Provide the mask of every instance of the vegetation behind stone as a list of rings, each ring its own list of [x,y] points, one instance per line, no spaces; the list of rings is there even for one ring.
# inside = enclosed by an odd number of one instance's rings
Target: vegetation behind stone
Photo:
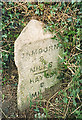
[[[52,32],[54,36],[53,39],[57,40],[59,42],[58,46],[64,49],[63,54],[61,57],[59,54],[60,65],[61,63],[60,72],[59,74],[58,72],[58,79],[63,81],[62,82],[62,87],[47,100],[46,99],[42,99],[42,97],[40,94],[40,99],[36,101],[34,105],[31,101],[30,104],[29,116],[28,114],[29,120],[31,117],[36,118],[67,118],[80,119],[82,118],[81,113],[81,106],[82,108],[81,99],[81,87],[82,83],[81,78],[81,51],[82,53],[81,46],[81,40],[80,42],[81,36],[81,6],[82,2],[75,2],[69,3],[71,2],[63,3],[65,2],[55,3],[48,2],[42,3],[34,3],[12,2],[0,2],[0,6],[2,7],[2,40],[0,44],[1,44],[2,58],[2,68],[0,71],[3,75],[2,80],[2,89],[8,85],[11,85],[12,80],[16,79],[18,78],[17,74],[17,70],[16,72],[16,76],[12,74],[11,67],[13,71],[15,66],[14,63],[14,43],[16,39],[19,35],[22,30],[26,25],[32,18],[36,19],[45,23],[46,25],[44,29],[46,31],[47,29]],[[6,101],[6,95],[4,91],[2,94],[2,102]],[[3,113],[3,117],[7,117],[5,118],[12,117],[8,114],[5,114],[4,110]],[[11,116],[17,118],[22,116],[19,115],[17,116],[15,111],[15,115]],[[17,87],[17,83],[19,81],[14,82],[14,87]],[[22,115],[23,117],[27,117],[27,115]],[[10,81],[10,77],[13,79],[11,80]]]

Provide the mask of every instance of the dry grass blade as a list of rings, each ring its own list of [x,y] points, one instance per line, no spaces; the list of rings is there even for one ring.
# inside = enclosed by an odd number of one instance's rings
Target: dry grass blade
[[[1,113],[6,117],[4,118],[8,118],[1,108],[0,107]]]
[[[8,53],[9,53],[11,52],[1,49],[0,50],[0,51]]]
[[[75,74],[72,69],[68,66],[67,67],[71,72],[74,76]],[[63,58],[59,55],[57,56],[61,59]],[[66,65],[67,65],[64,61],[63,63]]]
[[[55,97],[58,93],[60,91],[57,91],[52,97],[51,96],[49,100],[48,100],[46,108],[48,109],[48,105],[51,99]]]
[[[69,117],[77,110],[82,107],[82,104],[74,110],[69,116]]]
[[[69,102],[68,102],[66,111],[64,115],[64,117],[65,119],[69,108],[71,98],[69,98]]]

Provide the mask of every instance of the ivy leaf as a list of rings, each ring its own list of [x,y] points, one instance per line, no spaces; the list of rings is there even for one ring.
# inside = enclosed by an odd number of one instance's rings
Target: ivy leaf
[[[39,10],[38,8],[35,12],[35,14],[40,15]]]
[[[3,70],[0,70],[0,73],[3,73]]]
[[[72,21],[72,17],[71,17],[67,19],[70,23]]]
[[[7,38],[7,35],[5,34],[1,36],[3,37],[1,38]]]
[[[43,10],[43,8],[44,4],[39,4],[40,9]]]
[[[4,101],[5,96],[6,95],[2,94],[2,98]]]
[[[77,104],[74,98],[73,99],[73,105],[76,106]]]
[[[33,6],[32,5],[31,3],[28,3],[28,9]]]
[[[37,108],[35,109],[34,110],[34,111],[39,112],[39,109]]]
[[[66,103],[67,105],[68,101],[68,100],[65,96],[63,99],[64,103]]]

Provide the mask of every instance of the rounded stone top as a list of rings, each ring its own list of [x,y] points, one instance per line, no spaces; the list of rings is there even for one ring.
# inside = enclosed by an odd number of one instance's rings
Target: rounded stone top
[[[23,30],[24,31],[20,32],[24,34],[24,36],[27,36],[25,37],[30,39],[29,43],[30,42],[31,42],[44,39],[51,38],[52,36],[52,35],[49,31],[45,32],[44,31],[43,26],[44,28],[44,24],[41,22],[37,20],[32,19]]]
[[[17,39],[16,39],[14,47],[15,59],[16,59],[18,55],[17,54],[18,52],[22,47],[23,46],[26,44],[28,44],[38,41],[48,39],[54,36],[49,32],[50,31],[44,32],[43,26],[44,28],[44,24],[41,22],[37,20],[33,19],[31,20],[30,21],[22,31]]]

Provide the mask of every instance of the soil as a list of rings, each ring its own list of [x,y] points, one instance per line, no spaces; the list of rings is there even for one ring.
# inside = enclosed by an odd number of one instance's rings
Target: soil
[[[25,118],[26,114],[25,116],[25,111],[22,113],[21,114],[17,107],[17,92],[18,78],[18,74],[16,66],[13,64],[12,65],[8,70],[4,70],[4,76],[6,76],[6,80],[4,85],[2,87],[2,96],[5,96],[3,97],[5,98],[2,97],[2,118],[16,118],[14,119],[19,118]]]

